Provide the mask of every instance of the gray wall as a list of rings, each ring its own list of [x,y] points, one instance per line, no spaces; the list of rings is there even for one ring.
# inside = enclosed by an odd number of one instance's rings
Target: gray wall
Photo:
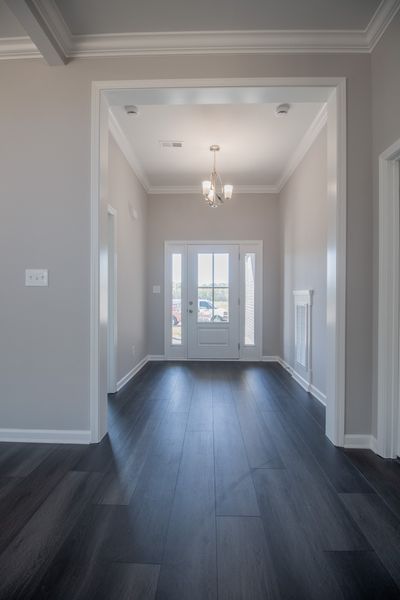
[[[312,382],[322,393],[326,394],[326,331],[326,274],[327,230],[327,143],[326,126],[313,144],[280,193],[282,261],[282,337],[283,359],[294,368],[294,307],[293,290],[314,289],[312,313]]]
[[[400,138],[400,12],[398,12],[379,43],[372,53],[372,130],[373,134],[372,155],[373,189],[373,237],[374,241],[373,264],[374,335],[373,340],[373,365],[377,364],[378,283],[378,209],[379,204],[378,189],[379,182],[378,177],[378,171],[379,155]],[[374,399],[373,406],[373,424],[372,433],[376,436],[377,428],[377,387],[376,368],[374,368],[373,395]]]
[[[285,55],[162,56],[72,60],[66,67],[48,67],[40,60],[0,61],[0,193],[2,212],[0,223],[1,330],[0,345],[0,427],[8,427],[85,429],[89,427],[89,358],[90,270],[90,131],[91,85],[92,80],[104,80],[215,77],[346,77],[348,82],[348,202],[347,277],[346,432],[351,433],[369,433],[371,425],[372,270],[371,115],[371,57],[367,55]],[[23,288],[23,270],[29,266],[50,267],[50,288]]]
[[[142,359],[147,355],[147,338],[146,325],[147,321],[146,250],[147,216],[147,195],[126,159],[117,145],[112,135],[109,135],[108,203],[117,211],[117,310],[118,332],[117,367],[117,380],[121,379]],[[130,213],[130,206],[136,211],[138,216],[137,220],[133,219]],[[132,346],[135,346],[135,353],[133,356]]]
[[[225,203],[223,208],[214,210],[205,205],[199,191],[199,195],[149,195],[149,206],[148,261],[149,309],[148,314],[149,350],[150,354],[164,354],[164,318],[163,295],[151,294],[153,285],[160,284],[163,291],[164,284],[164,240],[263,240],[263,295],[264,303],[263,326],[263,355],[279,355],[280,341],[279,323],[280,309],[279,219],[278,196],[271,194],[264,195],[258,194],[243,195],[234,194],[231,201]]]

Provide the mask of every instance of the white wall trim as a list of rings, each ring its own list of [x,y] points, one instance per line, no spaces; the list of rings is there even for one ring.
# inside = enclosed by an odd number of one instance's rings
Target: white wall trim
[[[327,123],[328,114],[326,105],[325,103],[318,113],[295,150],[287,162],[284,170],[278,182],[275,185],[279,193],[281,191],[291,176],[302,161],[323,128]]]
[[[310,388],[309,391],[320,403],[326,407],[327,401],[327,396],[312,384],[310,384]]]
[[[166,360],[165,355],[148,355],[148,361],[162,361]],[[183,359],[179,359],[177,360],[181,360]]]
[[[371,52],[398,11],[400,4],[399,0],[383,0],[376,11],[367,27],[363,30],[270,30],[163,32],[83,35],[72,35],[57,7],[49,0],[35,0],[35,3],[51,22],[53,31],[67,58],[80,57],[100,57],[142,55],[188,54],[260,54],[283,53],[297,54],[334,53],[367,53]],[[0,59],[41,57],[40,53],[28,37],[5,38],[0,45]]]
[[[262,362],[276,362],[280,363],[280,357],[276,355],[264,355],[266,356],[262,356]]]
[[[116,385],[116,390],[117,392],[121,390],[143,367],[147,364],[150,359],[149,355],[147,355],[138,363],[124,376],[119,380],[118,381]]]
[[[378,302],[378,356],[377,401],[378,406],[377,421],[377,450],[380,455],[387,458],[395,458],[400,452],[399,426],[400,422],[399,391],[399,362],[400,358],[399,341],[399,314],[400,308],[399,285],[400,252],[399,201],[400,169],[400,140],[399,140],[381,154],[379,160],[379,279]]]
[[[152,193],[150,183],[145,172],[142,167],[133,149],[131,142],[123,130],[111,110],[109,113],[109,129],[115,141],[131,167],[137,178],[146,192],[147,193]]]
[[[146,191],[150,194],[158,195],[167,194],[194,194],[198,195],[201,191],[201,186],[150,186]],[[235,195],[240,194],[275,194],[279,192],[277,185],[237,185],[233,187]]]
[[[0,442],[18,442],[41,443],[64,444],[89,444],[91,441],[91,434],[90,430],[62,430],[40,429],[14,429],[2,428],[0,431]]]
[[[377,449],[377,442],[376,438],[372,435],[368,434],[346,434],[344,440],[344,447],[350,449],[367,449],[371,450],[376,453]]]
[[[397,13],[400,7],[400,2],[397,0],[382,0],[366,29],[365,32],[369,48],[369,52],[372,52]]]

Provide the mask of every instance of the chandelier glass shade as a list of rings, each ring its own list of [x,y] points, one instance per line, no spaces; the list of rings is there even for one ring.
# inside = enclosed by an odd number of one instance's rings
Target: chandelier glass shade
[[[216,154],[221,148],[217,145],[210,146],[210,151],[213,152],[213,169],[209,180],[202,181],[202,191],[203,197],[208,206],[215,208],[224,203],[224,201],[232,198],[233,190],[233,186],[230,184],[223,184],[220,176],[216,170]]]

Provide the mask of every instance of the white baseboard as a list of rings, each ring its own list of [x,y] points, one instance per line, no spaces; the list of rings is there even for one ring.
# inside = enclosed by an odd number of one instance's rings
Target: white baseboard
[[[310,388],[311,386],[309,382],[293,369],[292,370],[292,376],[295,380],[306,392],[310,392]]]
[[[166,360],[165,355],[148,355],[147,357],[148,361],[162,361]],[[178,359],[176,360],[180,360],[182,359]]]
[[[262,356],[262,361],[265,362],[280,362],[280,358],[277,356]]]
[[[327,399],[326,395],[321,392],[318,388],[311,384],[309,392],[324,406],[326,407],[326,403]]]
[[[136,365],[123,377],[117,382],[116,388],[117,392],[119,391],[144,367],[150,359],[148,355],[147,355]]]
[[[291,376],[293,372],[293,371],[292,367],[285,361],[280,357],[277,357],[277,360],[281,367],[282,366]]]
[[[19,429],[5,428],[0,430],[0,442],[25,442],[42,443],[65,444],[89,444],[91,441],[91,434],[90,430],[62,430],[40,429]]]
[[[369,434],[345,434],[344,445],[345,448],[362,449],[369,449],[376,453],[377,449],[377,440],[373,435]]]

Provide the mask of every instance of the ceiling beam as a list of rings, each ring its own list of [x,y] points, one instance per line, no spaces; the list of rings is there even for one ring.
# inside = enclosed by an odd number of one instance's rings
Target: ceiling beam
[[[40,0],[4,0],[24,28],[29,36],[40,52],[47,64],[53,66],[62,65],[67,63],[68,58],[57,33],[57,29],[53,26],[45,11],[41,6]]]

